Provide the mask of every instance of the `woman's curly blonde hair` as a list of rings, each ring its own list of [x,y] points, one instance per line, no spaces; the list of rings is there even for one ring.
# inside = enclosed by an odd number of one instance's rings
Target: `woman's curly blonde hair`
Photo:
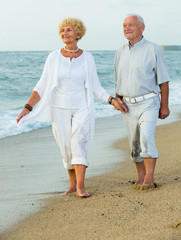
[[[86,28],[82,21],[81,20],[77,18],[72,18],[68,17],[66,18],[65,18],[60,22],[59,27],[59,32],[58,30],[59,35],[61,35],[62,29],[64,26],[68,25],[72,26],[77,36],[78,34],[80,40],[83,36],[84,36],[86,32]]]

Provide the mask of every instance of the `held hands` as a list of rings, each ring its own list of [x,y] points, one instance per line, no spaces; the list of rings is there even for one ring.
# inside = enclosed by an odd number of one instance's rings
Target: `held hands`
[[[113,105],[115,109],[121,111],[124,115],[128,110],[126,106],[122,101],[120,98],[116,98],[112,100],[112,105]]]

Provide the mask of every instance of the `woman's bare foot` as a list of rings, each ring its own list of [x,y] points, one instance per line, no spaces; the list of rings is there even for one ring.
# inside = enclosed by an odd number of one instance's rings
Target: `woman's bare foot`
[[[88,193],[86,193],[85,189],[80,189],[76,191],[78,192],[77,193],[78,197],[85,198],[91,197],[90,196],[90,194]]]
[[[76,188],[71,188],[63,193],[65,194],[63,195],[67,195],[68,194],[76,191]]]

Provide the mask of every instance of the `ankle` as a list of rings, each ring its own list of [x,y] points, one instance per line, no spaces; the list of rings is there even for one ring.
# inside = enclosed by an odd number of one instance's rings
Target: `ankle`
[[[144,184],[150,184],[154,183],[154,178],[149,176],[150,177],[146,176],[145,175]]]
[[[83,192],[81,191],[85,191],[85,190],[84,186],[80,186],[78,187],[77,185],[77,193],[79,191]]]
[[[70,189],[76,190],[76,185],[70,185]]]

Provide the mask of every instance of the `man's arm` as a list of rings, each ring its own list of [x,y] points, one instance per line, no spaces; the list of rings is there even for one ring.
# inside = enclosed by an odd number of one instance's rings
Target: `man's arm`
[[[163,83],[159,85],[161,90],[161,104],[159,112],[159,117],[160,119],[164,119],[169,116],[170,112],[168,104],[169,90],[169,86],[168,84],[170,83],[166,82],[164,83]]]

